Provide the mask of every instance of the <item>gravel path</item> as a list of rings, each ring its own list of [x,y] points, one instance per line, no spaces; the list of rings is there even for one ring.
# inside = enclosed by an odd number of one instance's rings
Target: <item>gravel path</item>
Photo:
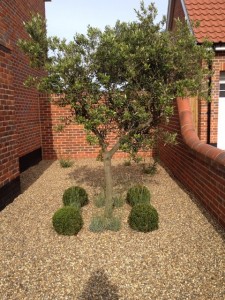
[[[135,165],[124,167],[121,161],[114,161],[113,171],[117,189],[121,190],[133,183],[142,182],[152,191],[152,203],[158,211],[160,220],[159,230],[149,233],[141,233],[133,231],[127,226],[127,217],[131,208],[125,204],[123,208],[118,209],[114,212],[122,217],[123,223],[121,231],[117,232],[92,233],[88,229],[93,212],[98,210],[92,204],[93,197],[103,183],[103,177],[101,163],[93,160],[81,160],[76,162],[72,168],[62,169],[57,162],[42,161],[39,165],[31,168],[21,175],[23,193],[11,204],[0,213],[0,300],[23,299],[35,300],[42,299],[115,300],[119,299],[130,300],[171,300],[175,299],[184,300],[188,299],[195,300],[225,300],[225,260],[224,231],[217,227],[204,211],[198,207],[193,199],[159,166],[157,174],[153,177],[142,174],[140,166]],[[77,236],[67,237],[57,235],[52,227],[51,219],[53,214],[62,204],[62,195],[64,190],[74,184],[78,184],[86,188],[89,194],[91,203],[82,210],[85,225]]]

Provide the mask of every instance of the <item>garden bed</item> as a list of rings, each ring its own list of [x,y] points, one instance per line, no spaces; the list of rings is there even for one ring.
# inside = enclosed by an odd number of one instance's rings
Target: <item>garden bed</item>
[[[151,202],[159,214],[159,229],[149,233],[142,233],[131,230],[126,222],[131,208],[126,204],[121,208],[115,209],[114,213],[122,218],[122,229],[118,232],[111,232],[95,233],[88,231],[92,215],[100,210],[93,205],[93,199],[103,185],[103,171],[101,162],[93,160],[77,160],[71,168],[61,168],[58,162],[44,161],[24,172],[21,176],[21,181],[23,193],[11,204],[0,213],[0,299],[4,300],[21,299],[58,299],[68,299],[89,300],[102,299],[111,300],[122,299],[127,300],[172,299],[221,300],[225,298],[224,277],[225,264],[224,231],[215,225],[213,220],[196,203],[168,174],[160,165],[156,174],[152,176],[143,173],[140,165],[124,166],[123,161],[117,160],[113,161],[113,174],[118,193],[124,192],[131,184],[144,183],[150,190],[152,195]],[[62,197],[64,190],[72,185],[78,185],[84,187],[89,195],[90,203],[81,209],[84,222],[84,226],[77,236],[60,236],[53,230],[51,218],[56,210],[62,206]]]

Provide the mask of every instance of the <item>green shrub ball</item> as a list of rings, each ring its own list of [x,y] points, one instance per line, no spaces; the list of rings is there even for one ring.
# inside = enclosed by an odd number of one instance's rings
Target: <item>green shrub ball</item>
[[[54,213],[52,220],[54,229],[58,234],[67,235],[76,235],[81,229],[83,225],[83,220],[79,209],[75,207],[70,206],[66,206],[62,208],[61,208]]]
[[[79,208],[87,204],[88,202],[88,195],[84,188],[77,186],[73,186],[67,189],[66,189],[63,195],[63,202],[65,206],[74,206]]]
[[[151,197],[150,192],[146,186],[140,185],[135,185],[128,190],[126,199],[129,205],[133,206],[140,203],[144,203],[149,204],[150,198]]]
[[[131,211],[129,215],[128,222],[131,228],[137,231],[144,232],[149,232],[158,229],[158,214],[156,209],[151,205],[142,203],[143,204],[138,204],[133,207],[132,207]]]

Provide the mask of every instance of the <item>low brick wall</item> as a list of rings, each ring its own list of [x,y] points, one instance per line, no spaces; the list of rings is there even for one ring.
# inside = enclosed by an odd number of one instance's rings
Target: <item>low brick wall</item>
[[[74,124],[66,125],[61,132],[57,130],[59,124],[64,124],[61,120],[61,118],[65,118],[72,115],[69,107],[61,107],[55,104],[53,104],[43,95],[40,97],[41,113],[40,117],[41,119],[42,143],[43,159],[49,159],[70,158],[74,159],[85,158],[96,158],[99,153],[99,148],[95,145],[91,145],[87,142],[86,137],[86,133],[82,125]],[[120,158],[124,158],[128,156],[127,154],[119,150],[113,157]],[[116,136],[115,134],[110,134],[108,142],[109,140],[110,145],[114,145]],[[152,151],[144,153],[139,153],[143,156],[152,156]]]
[[[174,115],[166,129],[172,132],[177,132],[178,136],[177,137],[178,145],[168,146],[160,145],[159,150],[160,159],[171,171],[176,178],[190,191],[191,191],[210,213],[215,216],[219,223],[225,228],[225,152],[212,146],[206,144],[198,139],[193,125],[192,116],[189,99],[177,99],[177,103],[175,103],[175,111]]]

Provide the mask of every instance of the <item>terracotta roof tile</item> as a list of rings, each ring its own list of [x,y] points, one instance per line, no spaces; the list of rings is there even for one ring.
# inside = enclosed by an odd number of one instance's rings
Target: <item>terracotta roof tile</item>
[[[188,15],[191,21],[200,21],[200,26],[194,29],[194,32],[198,41],[198,42],[202,42],[206,38],[214,43],[225,42],[225,0],[184,0]]]

